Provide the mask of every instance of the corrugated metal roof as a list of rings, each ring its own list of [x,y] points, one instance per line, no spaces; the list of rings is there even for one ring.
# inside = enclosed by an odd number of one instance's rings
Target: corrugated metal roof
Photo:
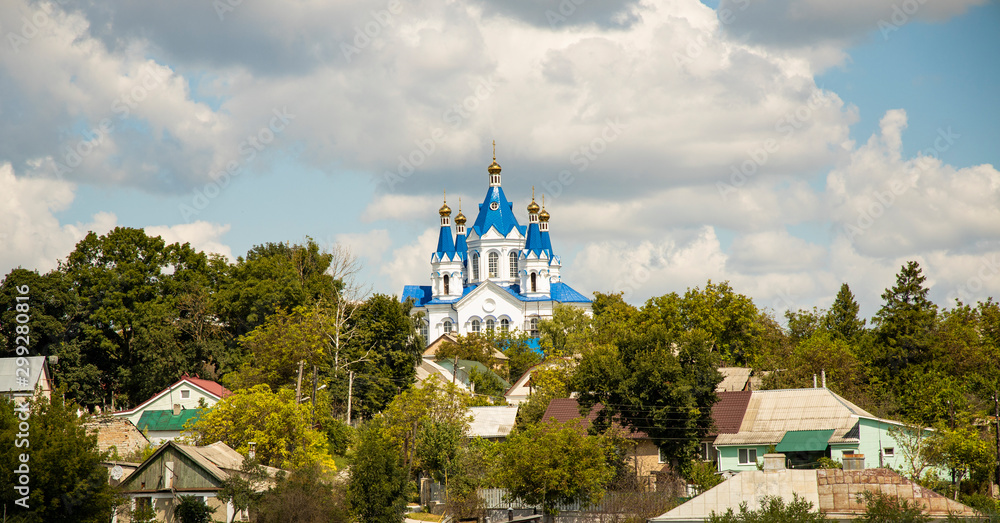
[[[27,367],[22,366],[18,367],[16,364],[19,357],[13,357],[0,358],[0,393],[33,394],[38,383],[44,366],[46,365],[45,356],[28,356],[19,358],[26,360]],[[25,379],[23,371],[19,377],[16,376],[18,368],[26,370],[29,376]]]
[[[723,378],[716,388],[716,392],[729,391],[742,391],[746,389],[752,373],[752,369],[739,367],[723,367],[718,369]]]
[[[761,444],[778,444],[786,431],[834,429],[830,442],[841,441],[856,424],[859,417],[873,417],[871,414],[829,390],[824,388],[794,389],[753,391],[738,434],[720,434],[716,441],[716,445]]]

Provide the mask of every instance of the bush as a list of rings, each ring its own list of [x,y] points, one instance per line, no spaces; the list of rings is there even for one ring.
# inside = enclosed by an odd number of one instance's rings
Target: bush
[[[189,496],[180,496],[181,501],[175,510],[175,516],[179,519],[181,523],[211,523],[212,519],[213,511],[201,497]]]
[[[759,510],[750,510],[746,503],[742,503],[738,514],[731,509],[721,516],[713,511],[709,519],[709,523],[815,523],[826,522],[825,516],[818,512],[812,512],[813,504],[801,498],[797,494],[793,494],[793,501],[787,504],[782,498],[769,496],[764,498],[761,502]]]
[[[921,507],[910,503],[906,500],[900,500],[894,496],[890,496],[880,492],[866,491],[858,496],[860,501],[866,505],[865,515],[859,521],[870,523],[922,523],[929,522],[930,518],[924,514]]]

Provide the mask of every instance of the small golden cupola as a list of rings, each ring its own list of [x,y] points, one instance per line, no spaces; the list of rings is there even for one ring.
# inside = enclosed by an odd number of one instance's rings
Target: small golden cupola
[[[539,217],[540,221],[544,223],[549,221],[550,217],[550,215],[546,209],[545,211],[544,202],[544,195],[543,193],[542,200],[542,208],[539,214]]]
[[[443,204],[439,210],[439,214],[441,218],[441,226],[450,226],[450,220],[451,208],[447,205],[446,200],[446,191],[445,194],[445,200]]]
[[[501,166],[497,163],[496,159],[495,148],[495,139],[493,142],[493,159],[492,163],[488,167],[489,176],[490,182],[490,187],[496,187],[500,186],[500,180]]]
[[[467,222],[467,220],[466,216],[462,213],[461,208],[461,198],[460,200],[460,209],[454,220],[456,224],[460,226],[464,226]]]
[[[534,193],[534,186],[532,189],[532,200],[527,207],[529,214],[529,223],[536,223],[538,220],[538,213],[540,208],[538,204],[536,203]]]

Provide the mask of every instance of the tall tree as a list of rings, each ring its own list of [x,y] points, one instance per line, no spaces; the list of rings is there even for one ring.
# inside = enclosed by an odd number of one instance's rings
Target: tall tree
[[[859,306],[847,283],[843,283],[831,307],[824,318],[824,325],[834,336],[851,342],[861,335],[865,328],[866,320],[859,318]]]
[[[11,401],[0,398],[0,447],[0,464],[5,472],[0,475],[0,499],[15,521],[55,523],[102,523],[110,520],[115,502],[115,492],[108,482],[107,469],[100,463],[108,457],[97,449],[96,435],[88,435],[76,413],[76,404],[63,402],[60,394],[53,394],[52,402],[42,399],[31,403],[30,408],[16,409]],[[29,471],[24,475],[15,473],[20,468]],[[21,477],[28,479],[27,485],[21,481]],[[14,503],[26,496],[22,503]],[[31,429],[25,431],[24,423]],[[18,492],[18,486],[26,491]]]
[[[349,472],[349,480],[347,492],[347,500],[353,514],[361,521],[368,523],[401,523],[406,502],[407,477],[402,465],[398,447],[384,430],[379,420],[375,419],[364,424],[359,431],[358,442]]]
[[[715,388],[722,378],[717,369],[719,357],[711,351],[711,342],[703,331],[674,337],[665,326],[656,324],[643,331],[635,331],[612,346],[602,346],[585,352],[576,370],[572,387],[579,392],[580,412],[586,412],[599,403],[605,405],[594,421],[593,429],[600,433],[608,429],[613,418],[627,428],[644,431],[681,470],[696,456],[698,441],[707,435],[712,425],[711,410],[717,399]]]
[[[928,299],[929,289],[923,286],[926,279],[916,261],[911,261],[902,267],[896,278],[896,284],[882,293],[883,305],[874,318],[877,329],[877,337],[884,351],[881,362],[892,372],[898,372],[907,365],[925,360],[930,349],[930,334],[937,318],[937,306]]]
[[[558,505],[577,501],[598,502],[603,494],[605,485],[613,473],[607,462],[605,448],[599,436],[588,436],[579,420],[563,423],[542,423],[512,435],[498,449],[497,479],[500,485],[508,490],[510,495],[531,504],[541,505],[547,521],[552,522],[558,513]]]

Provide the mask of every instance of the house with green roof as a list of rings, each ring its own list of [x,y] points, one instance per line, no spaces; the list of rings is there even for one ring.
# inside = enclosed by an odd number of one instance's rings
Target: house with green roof
[[[158,445],[164,442],[180,438],[186,422],[194,423],[198,420],[202,411],[201,409],[185,409],[177,405],[173,410],[149,410],[142,413],[138,423],[137,428],[146,435],[152,445]]]

